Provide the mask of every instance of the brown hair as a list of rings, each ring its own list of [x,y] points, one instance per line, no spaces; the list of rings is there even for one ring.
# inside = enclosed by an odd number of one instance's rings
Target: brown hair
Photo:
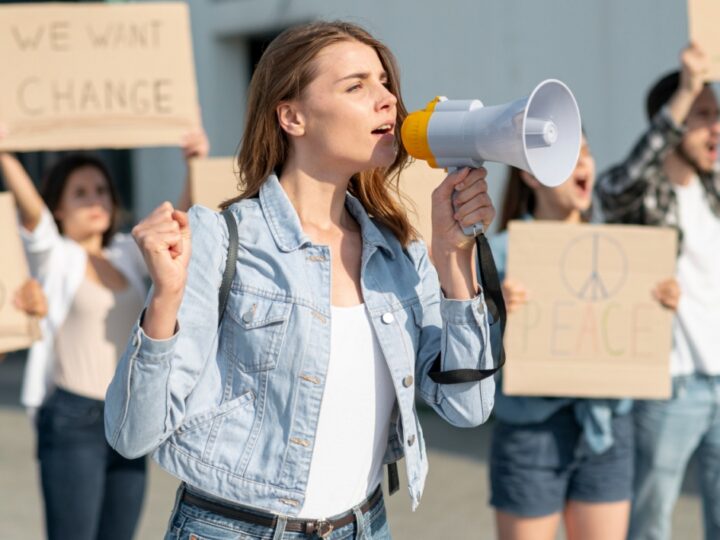
[[[53,217],[60,204],[70,176],[79,169],[86,167],[91,167],[97,169],[105,179],[111,199],[112,205],[110,227],[103,233],[102,246],[107,247],[110,243],[118,225],[120,214],[120,203],[119,196],[108,169],[102,161],[93,155],[81,153],[75,153],[67,155],[54,164],[45,177],[40,192],[42,198]],[[61,220],[54,218],[59,231],[63,233]]]
[[[509,221],[522,218],[524,215],[533,213],[535,208],[536,200],[534,192],[525,181],[521,177],[522,171],[515,167],[509,167],[508,177],[506,183],[506,188],[503,200],[500,221],[498,227],[498,231],[502,231],[506,229]]]
[[[400,127],[407,114],[400,93],[398,68],[395,58],[388,48],[359,26],[343,21],[315,22],[290,28],[273,40],[263,54],[252,77],[249,89],[244,133],[237,159],[240,195],[221,204],[223,209],[238,201],[256,196],[265,180],[272,172],[281,173],[289,153],[289,138],[277,122],[276,109],[281,102],[298,98],[314,78],[316,66],[313,61],[320,51],[333,44],[346,41],[356,41],[372,47],[376,52],[387,74],[389,90],[397,97],[397,121],[395,127],[395,139],[400,142]],[[417,233],[409,221],[401,200],[398,183],[400,172],[409,159],[403,144],[398,144],[397,156],[390,167],[365,171],[352,176],[347,190],[358,199],[375,220],[390,229],[404,246],[417,237]]]

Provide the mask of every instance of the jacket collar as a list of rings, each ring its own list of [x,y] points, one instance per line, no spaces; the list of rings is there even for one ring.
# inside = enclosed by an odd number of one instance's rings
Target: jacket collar
[[[298,215],[275,174],[271,174],[262,185],[259,193],[260,205],[275,241],[280,249],[285,252],[289,252],[311,244],[311,240],[303,230]],[[360,225],[363,244],[383,249],[389,257],[394,258],[394,253],[384,236],[368,215],[360,201],[348,193],[346,195],[345,206]]]

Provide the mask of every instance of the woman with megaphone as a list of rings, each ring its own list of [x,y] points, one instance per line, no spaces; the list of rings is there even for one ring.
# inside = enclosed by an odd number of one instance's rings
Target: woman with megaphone
[[[495,422],[491,446],[490,469],[491,505],[495,507],[498,536],[501,540],[553,540],[562,519],[568,540],[624,540],[627,534],[632,486],[634,447],[630,400],[610,400],[506,396],[498,385],[496,393]],[[490,242],[501,279],[505,272],[508,236],[506,228],[510,220],[550,220],[568,223],[589,222],[596,165],[584,136],[579,157],[571,177],[558,187],[547,187],[527,172],[513,167],[510,171],[500,221],[500,232]],[[518,310],[532,294],[519,282],[508,277],[503,280],[503,296],[509,313]],[[673,278],[658,285],[654,293],[657,300],[670,309],[676,309],[679,291]]]
[[[460,386],[434,383],[430,374],[462,368],[477,371],[494,365],[489,317],[473,268],[474,241],[463,234],[461,226],[481,222],[487,226],[494,216],[483,169],[450,173],[433,194],[433,265],[394,195],[397,174],[408,159],[397,138],[406,111],[400,96],[397,66],[389,49],[357,25],[341,22],[318,22],[287,29],[266,48],[250,83],[244,135],[237,159],[242,195],[226,203],[222,215],[196,206],[186,215],[165,202],[133,230],[153,280],[153,289],[107,394],[106,434],[113,447],[129,458],[152,451],[159,464],[182,480],[166,538],[305,538],[389,539],[381,486],[383,463],[395,464],[404,454],[413,509],[419,503],[428,466],[422,431],[414,408],[416,390],[444,419],[458,426],[474,426],[487,420],[495,391],[492,377]],[[397,487],[397,467],[390,467],[390,488]]]

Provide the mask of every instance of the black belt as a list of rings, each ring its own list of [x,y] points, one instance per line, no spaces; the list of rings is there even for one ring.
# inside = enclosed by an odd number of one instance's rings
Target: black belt
[[[206,510],[230,519],[247,522],[273,529],[277,526],[278,517],[272,514],[245,508],[241,506],[228,506],[219,502],[212,501],[189,492],[185,489],[182,496],[181,501],[201,509]],[[321,538],[325,538],[334,530],[354,522],[356,518],[355,513],[351,510],[333,519],[312,520],[293,518],[288,518],[285,530],[289,532],[299,532],[310,535],[315,534]],[[360,511],[364,514],[382,499],[382,490],[380,485],[360,506]]]

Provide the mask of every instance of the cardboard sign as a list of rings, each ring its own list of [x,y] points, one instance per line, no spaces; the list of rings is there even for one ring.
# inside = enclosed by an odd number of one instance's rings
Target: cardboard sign
[[[705,79],[716,81],[720,80],[720,34],[717,30],[717,25],[720,20],[720,3],[715,0],[688,0],[688,16],[690,41],[697,43],[709,57],[710,61],[710,71]]]
[[[675,275],[677,237],[673,229],[632,226],[569,225],[545,222],[510,222],[506,276],[523,284],[528,293],[528,302],[509,316],[505,340],[507,358],[503,378],[503,391],[509,395],[535,395],[539,396],[667,398],[671,391],[670,361],[672,312],[653,299],[651,291],[658,283]]]
[[[0,237],[0,250],[3,255],[3,263],[0,267],[0,353],[26,348],[40,337],[39,327],[36,321],[19,310],[12,304],[15,293],[27,280],[30,276],[29,271],[17,225],[17,215],[13,196],[7,193],[0,193],[0,230],[4,232]]]
[[[228,157],[218,157],[214,158],[196,158],[190,161],[190,175],[191,197],[192,204],[198,204],[219,211],[219,205],[223,202],[239,195],[238,186],[238,180],[235,170],[236,166],[234,158]]]
[[[106,4],[102,3],[56,4],[29,3],[0,6],[0,56],[3,60],[2,81],[0,88],[0,124],[4,125],[8,134],[0,143],[0,149],[21,151],[38,150],[179,145],[182,135],[199,125],[199,113],[190,35],[188,7],[182,3]]]
[[[431,196],[434,189],[443,181],[447,174],[443,169],[435,169],[429,166],[425,161],[416,160],[401,172],[400,178],[400,189],[407,201],[403,203],[411,202],[411,206],[407,207],[409,220],[418,230],[422,238],[430,248],[432,234],[431,219]]]

